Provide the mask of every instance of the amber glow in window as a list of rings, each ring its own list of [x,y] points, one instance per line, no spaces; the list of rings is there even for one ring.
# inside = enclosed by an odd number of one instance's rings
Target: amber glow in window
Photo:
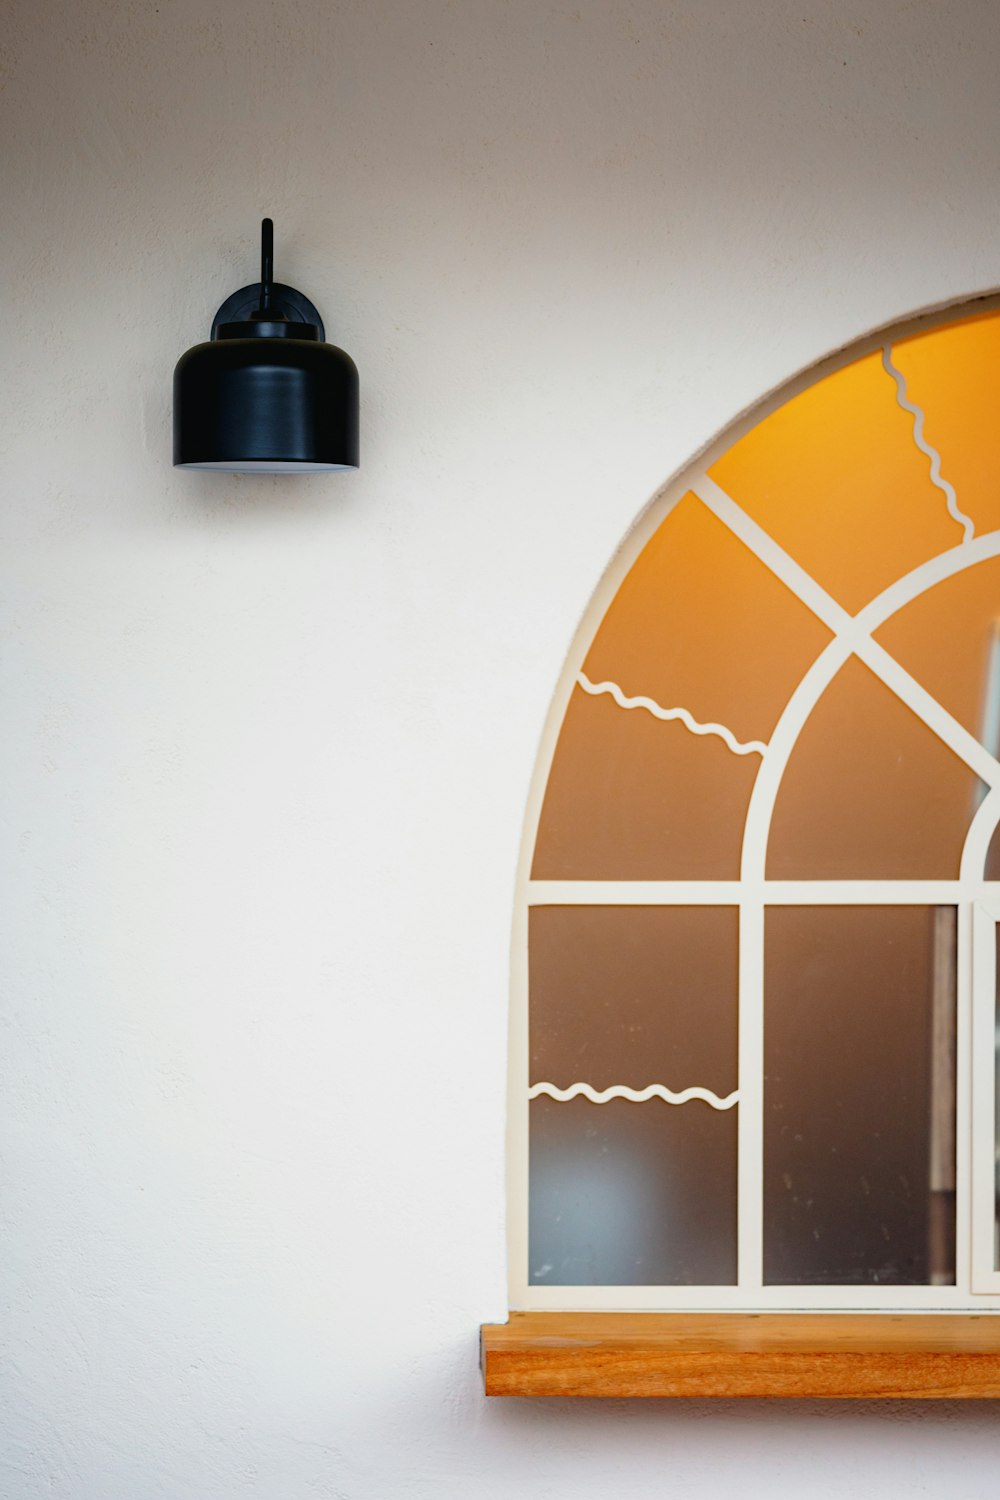
[[[995,921],[1000,920],[1000,492],[1000,313],[982,306],[889,331],[800,379],[662,492],[612,565],[578,634],[546,731],[529,812],[515,932],[510,1115],[510,1305],[528,1308],[1000,1308],[996,1159]],[[974,1069],[974,1034],[990,1056]]]

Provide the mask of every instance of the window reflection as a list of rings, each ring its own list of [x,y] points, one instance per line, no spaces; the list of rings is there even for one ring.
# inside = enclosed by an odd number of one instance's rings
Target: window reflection
[[[561,1104],[543,1096],[531,1102],[531,1141],[529,1175],[529,1282],[533,1285],[726,1285],[736,1281],[736,1107],[722,1113],[699,1101],[675,1106],[654,1100],[639,1104],[619,1099],[598,1106],[580,1098]]]
[[[767,914],[765,1049],[765,1281],[770,1284],[954,1284],[955,1093],[955,909],[877,906],[774,908]]]

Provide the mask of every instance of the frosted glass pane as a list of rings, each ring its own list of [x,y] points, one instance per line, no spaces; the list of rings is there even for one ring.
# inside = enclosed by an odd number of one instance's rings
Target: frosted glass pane
[[[674,1105],[655,1097],[640,1103],[616,1098],[599,1105],[582,1096],[560,1102],[542,1094],[530,1105],[530,1280],[537,1285],[731,1284],[736,1270],[736,1105],[720,1111],[700,1099]],[[531,1081],[566,1089],[582,1081],[599,1092],[619,1085],[638,1090],[657,1083],[677,1094],[692,1086],[707,1088],[721,1100],[737,1088],[738,918],[735,908],[538,907],[531,911],[529,984]]]
[[[995,1156],[994,1179],[995,1210],[994,1229],[994,1271],[1000,1271],[1000,924],[995,929],[996,952],[995,983],[995,1041],[994,1045],[995,1057],[994,1098],[995,1128]]]
[[[955,910],[918,907],[803,907],[770,909],[766,924],[764,1265],[767,1284],[952,1284],[954,1280],[955,1026]]]
[[[735,907],[537,907],[531,911],[529,980],[531,1083],[549,1081],[563,1088],[582,1080],[599,1090],[622,1084],[639,1090],[654,1082],[678,1092],[692,1085],[707,1087],[722,1098],[737,1087],[738,955],[738,916]]]
[[[654,1100],[638,1104],[619,1099],[598,1106],[581,1097],[562,1104],[542,1096],[530,1105],[529,1282],[537,1286],[734,1284],[736,1276],[736,1108],[721,1113],[698,1101],[677,1106]]]
[[[966,831],[983,789],[976,775],[866,667],[853,658],[837,674],[804,726],[791,755],[777,797],[768,848],[767,874],[776,879],[957,879]]]

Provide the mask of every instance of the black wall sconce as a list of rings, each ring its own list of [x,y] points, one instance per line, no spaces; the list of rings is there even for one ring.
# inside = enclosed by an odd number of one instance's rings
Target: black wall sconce
[[[190,348],[177,363],[174,375],[174,465],[185,468],[260,473],[308,473],[357,469],[359,462],[359,393],[357,369],[347,353],[326,342],[323,322],[314,304],[296,289],[273,281],[273,223],[268,217],[262,221],[261,281],[232,294],[219,309],[212,324],[211,341]]]

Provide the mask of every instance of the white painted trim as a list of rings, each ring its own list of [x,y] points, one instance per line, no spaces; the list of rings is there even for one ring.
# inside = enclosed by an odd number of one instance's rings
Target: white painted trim
[[[739,881],[664,882],[647,881],[531,881],[526,896],[529,906],[725,906],[763,899],[764,905],[953,905],[972,898],[982,883],[968,880],[910,881],[765,880],[754,885]],[[1000,890],[1000,882],[994,882],[982,888]],[[995,806],[1000,809],[1000,792]]]
[[[972,1096],[971,1291],[976,1294],[1000,1293],[1000,1267],[997,1263],[996,1236],[996,1071],[997,1015],[996,930],[1000,915],[1000,901],[976,902],[973,912]]]
[[[993,1107],[995,1041],[990,1030],[995,1022],[995,951],[991,913],[1000,911],[1000,892],[996,883],[983,880],[990,843],[1000,816],[1000,789],[993,787],[976,809],[967,833],[961,861],[961,881],[972,896],[958,907],[958,974],[956,1128],[956,1248],[957,1284],[977,1299],[984,1293],[1000,1292],[1000,1278],[992,1267],[994,1206],[990,1163],[996,1146]],[[981,1179],[984,1171],[987,1179],[984,1189]],[[986,1030],[985,1048],[980,1034]]]
[[[531,880],[526,891],[529,906],[560,905],[738,905],[744,893],[740,881],[704,881],[692,882],[658,881],[550,881]]]
[[[818,1310],[835,1312],[868,1311],[946,1312],[967,1311],[1000,1312],[1000,1293],[972,1298],[955,1287],[885,1285],[853,1286],[765,1286],[753,1289],[748,1297],[746,1288],[737,1285],[717,1286],[523,1286],[519,1287],[512,1309],[530,1311],[681,1311],[720,1312],[737,1310],[797,1312]]]
[[[971,1173],[972,1139],[972,1039],[971,1034],[973,977],[972,928],[973,900],[965,899],[957,906],[956,958],[957,962],[956,1031],[956,1112],[955,1131],[956,1153],[956,1290],[968,1300],[971,1296],[971,1212],[972,1196]]]
[[[798,376],[747,411],[662,489],[644,513],[603,576],[576,633],[547,718],[529,795],[518,873],[512,945],[509,1094],[509,1238],[510,1306],[516,1308],[643,1309],[781,1309],[953,1311],[969,1307],[967,1270],[963,1275],[963,1198],[968,1209],[968,1132],[964,1129],[971,1047],[968,1006],[963,1000],[963,983],[970,985],[971,940],[963,947],[962,932],[971,926],[970,902],[977,889],[992,896],[999,887],[982,885],[972,873],[972,847],[967,843],[960,882],[765,882],[766,842],[781,772],[808,714],[851,651],[906,603],[942,580],[1000,552],[1000,532],[977,538],[928,560],[885,590],[853,619],[746,517],[722,491],[713,492],[704,470],[763,418],[822,377],[883,346],[888,333],[880,329]],[[527,918],[529,904],[597,902],[611,904],[732,904],[755,910],[759,904],[886,900],[959,905],[958,1247],[960,1256],[957,1288],[838,1287],[748,1288],[528,1287],[527,1116],[528,1103]],[[741,882],[531,882],[530,875],[539,818],[558,736],[574,681],[608,606],[643,547],[685,493],[704,482],[714,512],[769,554],[771,567],[836,634],[791,697],[757,777],[745,831]],[[955,316],[1000,308],[999,296],[971,303],[943,305],[890,330],[893,337],[909,337]],[[963,730],[933,704],[931,728],[983,773],[982,747],[973,751]],[[923,718],[929,704],[895,673],[909,706]],[[1000,1296],[983,1296],[975,1300],[977,1310],[1000,1310]],[[778,741],[785,761],[767,774]],[[992,788],[1000,787],[996,761],[985,778]],[[885,668],[885,654],[875,651],[869,663]],[[751,1027],[743,1060],[749,1065]]]
[[[907,394],[907,383],[903,374],[893,362],[891,345],[887,344],[882,348],[882,366],[895,383],[897,402],[913,419],[913,439],[916,446],[930,461],[930,481],[945,496],[946,508],[952,519],[962,527],[964,543],[972,540],[975,530],[973,520],[959,509],[955,488],[941,475],[941,454],[928,441],[924,433],[925,412]]]
[[[761,741],[740,742],[727,727],[715,722],[703,722],[696,720],[688,710],[682,707],[665,708],[646,695],[627,696],[618,683],[608,680],[597,683],[592,682],[582,670],[577,675],[577,684],[583,691],[592,696],[609,695],[622,710],[643,710],[662,722],[679,721],[691,733],[697,736],[714,736],[720,738],[732,753],[739,756],[754,754],[763,755],[768,747]]]
[[[507,1199],[507,1253],[508,1293],[511,1308],[518,1305],[515,1299],[527,1287],[529,1270],[529,1133],[530,1111],[527,1087],[530,1079],[528,939],[529,935],[529,908],[522,900],[515,903],[511,951],[511,978],[512,996],[517,996],[520,1003],[511,1002],[508,1030],[508,1088],[506,1145]]]
[[[738,1281],[742,1293],[755,1294],[763,1283],[764,1065],[764,939],[765,911],[759,890],[747,893],[740,907],[738,977],[738,1083],[740,1102],[737,1119],[737,1225]]]
[[[853,627],[853,619],[768,533],[747,515],[716,481],[706,474],[699,477],[690,487],[700,500],[760,560],[834,633],[849,637]]]
[[[755,886],[766,879],[766,855],[771,823],[781,781],[802,728],[829,684],[851,654],[851,646],[847,640],[834,637],[809,668],[792,693],[771,736],[768,756],[764,758],[754,782],[745,822],[741,861],[741,880]]]
[[[529,1100],[545,1095],[558,1102],[567,1102],[582,1095],[592,1103],[602,1105],[617,1099],[639,1104],[647,1102],[654,1098],[673,1106],[681,1106],[693,1101],[701,1101],[718,1111],[728,1111],[738,1102],[738,1091],[733,1091],[724,1097],[703,1086],[691,1086],[676,1092],[661,1084],[651,1084],[637,1090],[627,1085],[613,1085],[602,1090],[596,1090],[589,1083],[578,1081],[563,1089],[546,1080],[532,1085],[528,1092]]]
[[[960,878],[964,884],[985,884],[983,877],[990,844],[1000,816],[1000,788],[992,788],[976,810],[968,831],[962,855]]]

